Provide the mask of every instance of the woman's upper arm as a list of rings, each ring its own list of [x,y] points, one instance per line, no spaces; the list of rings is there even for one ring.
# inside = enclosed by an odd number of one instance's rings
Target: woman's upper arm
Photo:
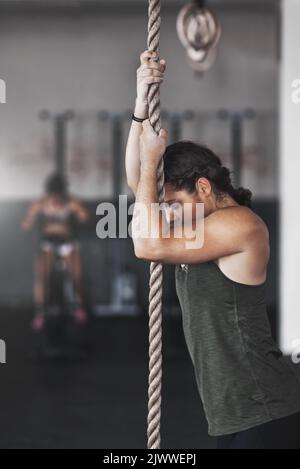
[[[32,203],[28,209],[24,219],[22,223],[22,227],[26,230],[31,228],[35,222],[35,221],[41,212],[42,210],[42,202],[40,201],[36,201]]]
[[[28,212],[29,216],[34,218],[38,216],[40,213],[42,209],[42,201],[40,200],[33,202],[31,206],[29,208]]]
[[[71,208],[74,215],[78,220],[80,222],[85,223],[89,218],[89,212],[85,205],[79,201],[75,199],[74,198],[71,202]]]
[[[179,239],[173,237],[159,240],[161,241],[155,246],[153,246],[155,259],[154,260],[174,264],[181,263],[192,264],[206,262],[230,255],[243,252],[246,249],[250,231],[255,229],[255,224],[248,212],[244,212],[242,207],[230,207],[230,208],[218,210],[204,219],[197,228],[197,238],[191,242],[186,236]]]

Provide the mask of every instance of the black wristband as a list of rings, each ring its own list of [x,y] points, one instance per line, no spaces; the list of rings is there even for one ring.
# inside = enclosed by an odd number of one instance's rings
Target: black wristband
[[[146,119],[147,121],[147,118],[140,118],[136,117],[133,113],[132,116],[132,120],[133,120],[139,123],[143,123]]]

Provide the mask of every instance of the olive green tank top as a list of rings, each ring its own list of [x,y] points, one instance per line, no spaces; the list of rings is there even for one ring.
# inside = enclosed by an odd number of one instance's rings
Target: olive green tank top
[[[240,432],[261,424],[293,414],[300,411],[300,381],[296,373],[296,366],[282,354],[271,337],[271,332],[266,310],[266,284],[251,286],[235,282],[224,275],[215,262],[176,267],[176,285],[183,316],[183,325],[186,342],[194,367],[198,387],[209,426],[209,435],[218,436]]]

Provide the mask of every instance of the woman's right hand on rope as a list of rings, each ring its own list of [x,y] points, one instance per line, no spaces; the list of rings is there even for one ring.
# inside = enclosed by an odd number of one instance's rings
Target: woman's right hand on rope
[[[153,59],[157,59],[157,53],[147,50],[141,54],[140,58],[141,64],[137,71],[137,90],[136,111],[143,112],[143,115],[137,115],[137,117],[145,118],[148,114],[148,96],[149,86],[156,83],[162,83],[164,79],[164,74],[166,67],[166,61],[162,59],[157,62]]]

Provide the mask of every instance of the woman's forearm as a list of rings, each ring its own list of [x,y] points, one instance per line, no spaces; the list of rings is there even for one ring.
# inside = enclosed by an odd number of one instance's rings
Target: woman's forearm
[[[135,231],[133,236],[135,251],[138,257],[143,257],[143,253],[154,248],[154,240],[159,239],[160,227],[157,184],[157,166],[149,164],[141,165],[140,176],[136,197],[136,201],[134,213],[134,224],[144,228],[145,232],[143,236],[137,236]]]
[[[136,194],[140,178],[140,138],[142,131],[142,124],[134,121],[132,123],[128,138],[126,150],[126,169],[127,181],[128,185],[132,190]],[[148,107],[147,103],[141,102],[137,100],[135,106],[134,113],[136,117],[144,119],[148,117]]]

